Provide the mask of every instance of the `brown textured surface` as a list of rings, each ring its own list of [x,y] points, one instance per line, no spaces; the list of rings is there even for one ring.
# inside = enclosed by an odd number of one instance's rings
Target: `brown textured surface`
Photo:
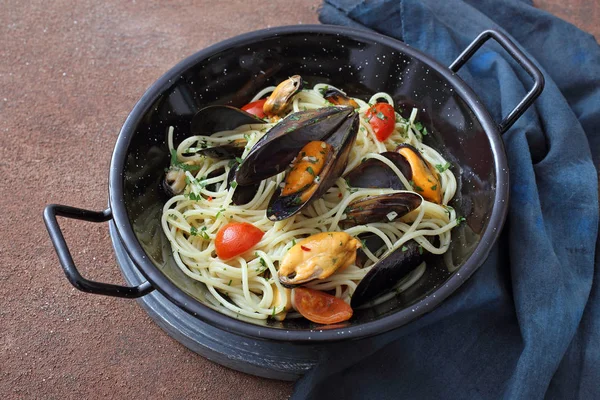
[[[318,0],[289,1],[285,0],[230,2],[220,1],[136,2],[82,0],[77,2],[58,0],[51,2],[10,0],[2,3],[0,15],[0,204],[4,213],[0,223],[0,394],[1,398],[97,398],[148,398],[277,399],[289,396],[291,384],[257,378],[223,368],[192,353],[163,333],[135,302],[86,294],[73,290],[62,274],[40,217],[44,205],[52,201],[97,210],[104,209],[107,199],[107,171],[117,132],[137,99],[155,79],[182,58],[216,41],[248,31],[274,25],[317,22]],[[75,260],[85,275],[101,281],[121,283],[111,248],[107,225],[65,221],[61,223]],[[548,1],[536,2],[599,36],[598,25],[599,6],[596,0]]]

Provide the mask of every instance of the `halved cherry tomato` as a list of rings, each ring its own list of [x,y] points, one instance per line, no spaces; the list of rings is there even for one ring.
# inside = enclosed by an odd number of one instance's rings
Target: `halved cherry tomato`
[[[226,260],[241,254],[247,251],[257,244],[262,238],[265,233],[258,228],[249,223],[242,223],[232,222],[222,227],[217,233],[215,240],[215,249],[218,257],[224,260]]]
[[[383,102],[378,102],[369,109],[366,114],[366,117],[373,129],[378,141],[383,142],[392,134],[395,124],[395,114],[394,109],[390,104]]]
[[[264,103],[265,103],[267,99],[265,98],[266,99],[261,99],[247,104],[241,108],[243,110],[249,113],[254,115],[259,118],[265,118],[266,115],[263,110]]]
[[[318,290],[298,287],[294,289],[294,305],[297,311],[304,317],[313,322],[323,324],[333,324],[348,320],[353,316],[353,309],[344,301],[336,297]]]

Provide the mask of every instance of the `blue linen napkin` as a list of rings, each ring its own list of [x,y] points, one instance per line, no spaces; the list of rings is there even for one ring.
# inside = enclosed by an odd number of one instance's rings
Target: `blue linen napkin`
[[[296,384],[292,399],[317,398],[344,399],[539,399],[600,399],[600,262],[596,260],[598,225],[598,180],[596,168],[600,160],[600,48],[592,36],[532,5],[530,1],[454,0],[326,0],[320,12],[320,22],[368,28],[401,40],[447,65],[482,31],[492,28],[508,34],[536,62],[546,77],[546,86],[541,96],[504,136],[510,166],[511,198],[508,220],[501,238],[482,267],[452,296],[433,312],[402,328],[377,337],[366,343],[351,343],[325,359]],[[531,86],[531,80],[500,47],[487,43],[458,73],[481,98],[496,121],[500,121],[517,103]]]

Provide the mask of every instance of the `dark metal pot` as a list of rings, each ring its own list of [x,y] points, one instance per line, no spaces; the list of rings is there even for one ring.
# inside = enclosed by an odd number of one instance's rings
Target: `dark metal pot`
[[[46,225],[62,266],[70,282],[81,291],[119,297],[137,298],[157,289],[172,302],[195,317],[228,332],[253,338],[285,342],[326,342],[369,337],[399,327],[432,310],[458,288],[483,263],[500,232],[507,213],[509,192],[507,160],[501,136],[539,95],[544,83],[542,74],[507,37],[495,31],[484,31],[449,68],[399,41],[375,33],[338,26],[303,25],[282,27],[248,33],[219,43],[195,54],[178,64],[153,84],[136,105],[123,126],[117,140],[110,167],[109,209],[97,212],[59,205],[47,205],[44,214]],[[358,310],[347,326],[323,329],[305,320],[249,322],[229,317],[207,307],[202,303],[206,290],[203,285],[186,277],[173,262],[169,245],[160,227],[160,215],[165,199],[159,185],[170,160],[166,143],[167,126],[174,126],[178,141],[189,135],[190,120],[198,109],[211,104],[244,105],[259,89],[285,79],[294,74],[301,74],[309,83],[326,82],[346,90],[350,95],[367,98],[378,90],[390,93],[398,106],[406,109],[415,106],[420,109],[420,119],[430,132],[425,140],[453,164],[459,183],[457,195],[451,204],[467,222],[454,231],[450,252],[453,263],[459,267],[451,274],[438,256],[431,261],[424,276],[410,289],[385,303],[370,309]],[[57,222],[56,216],[100,222],[112,220],[124,248],[147,282],[135,287],[125,287],[90,281],[82,277],[76,269]],[[534,78],[533,88],[516,108],[499,124],[492,119],[475,94],[456,74],[477,49],[491,37],[498,42]]]

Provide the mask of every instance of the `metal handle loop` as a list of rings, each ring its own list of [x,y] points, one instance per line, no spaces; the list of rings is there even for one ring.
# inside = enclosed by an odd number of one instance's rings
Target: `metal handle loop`
[[[150,283],[146,282],[134,287],[130,287],[104,283],[89,280],[81,276],[75,265],[57,220],[57,216],[94,222],[105,222],[112,219],[112,213],[110,209],[98,212],[92,211],[56,204],[49,204],[44,211],[44,221],[54,247],[58,256],[61,265],[70,283],[79,290],[90,293],[125,298],[137,298],[145,295],[149,293],[154,289]]]
[[[481,33],[459,56],[448,68],[456,73],[473,55],[485,42],[491,38],[500,44],[513,58],[534,80],[534,85],[524,98],[518,104],[500,123],[498,126],[500,133],[506,132],[514,123],[530,106],[541,93],[544,87],[545,82],[544,77],[541,72],[529,58],[504,34],[494,30],[488,30]]]

